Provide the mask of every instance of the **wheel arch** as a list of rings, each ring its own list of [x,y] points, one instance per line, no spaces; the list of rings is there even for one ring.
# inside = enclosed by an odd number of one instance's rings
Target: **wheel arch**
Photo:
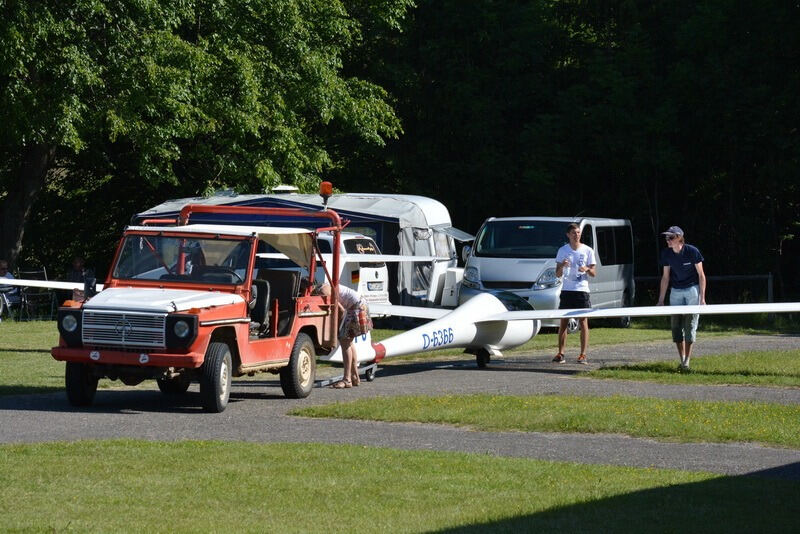
[[[235,328],[231,326],[222,326],[215,329],[209,338],[209,344],[213,342],[223,342],[227,344],[231,352],[232,366],[234,370],[239,368],[241,364],[241,358]]]

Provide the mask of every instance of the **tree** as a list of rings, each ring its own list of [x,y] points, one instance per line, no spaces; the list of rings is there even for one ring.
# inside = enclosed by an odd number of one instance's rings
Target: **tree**
[[[329,129],[348,133],[356,142],[378,144],[400,133],[400,124],[387,101],[387,92],[367,80],[343,75],[342,56],[361,44],[360,27],[375,18],[395,26],[410,1],[347,2],[338,0],[213,0],[204,2],[180,0],[121,0],[114,2],[91,0],[26,2],[10,0],[4,4],[0,30],[0,104],[4,113],[4,127],[0,136],[0,185],[5,193],[0,195],[0,255],[16,260],[35,197],[48,182],[60,178],[60,187],[74,187],[88,175],[89,183],[105,183],[122,175],[148,189],[167,182],[196,192],[223,186],[257,189],[283,182],[311,188],[325,169],[341,163],[344,151],[333,151]],[[347,12],[350,4],[361,19]]]

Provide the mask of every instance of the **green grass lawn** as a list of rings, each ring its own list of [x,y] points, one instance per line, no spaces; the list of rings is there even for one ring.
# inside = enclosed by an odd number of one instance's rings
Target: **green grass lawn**
[[[585,465],[471,454],[397,450],[343,445],[198,442],[165,443],[122,440],[114,441],[0,446],[0,522],[4,531],[55,532],[430,532],[602,531],[607,532],[718,532],[795,531],[800,484],[754,477],[729,477],[671,470]]]
[[[800,407],[750,402],[714,402],[616,396],[604,397],[552,395],[536,396],[478,395],[465,395],[382,397],[296,409],[293,415],[401,422],[439,423],[463,426],[486,431],[526,431],[593,433],[613,433],[675,441],[716,442],[754,442],[800,449]]]
[[[598,378],[644,380],[666,383],[771,386],[800,387],[800,350],[788,350],[784,351],[769,351],[747,352],[705,356],[691,359],[691,373],[679,372],[674,361],[641,363],[623,366],[607,367],[587,373],[589,377]]]

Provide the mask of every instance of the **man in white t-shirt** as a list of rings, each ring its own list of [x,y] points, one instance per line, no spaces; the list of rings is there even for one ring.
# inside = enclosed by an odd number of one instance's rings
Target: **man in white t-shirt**
[[[588,278],[596,276],[595,268],[596,264],[595,255],[592,248],[580,242],[581,230],[578,224],[572,222],[567,228],[566,235],[569,241],[558,250],[556,258],[556,276],[562,277],[562,288],[560,299],[559,309],[574,309],[591,308]],[[589,337],[588,318],[579,318],[581,350],[577,362],[583,364],[587,364],[586,353]],[[565,363],[564,352],[566,344],[568,319],[561,319],[558,334],[558,353],[552,360],[556,363]]]

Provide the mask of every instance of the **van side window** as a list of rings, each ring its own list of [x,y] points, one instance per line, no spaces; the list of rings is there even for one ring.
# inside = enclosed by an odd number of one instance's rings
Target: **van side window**
[[[325,240],[320,239],[317,242],[320,252],[324,254],[331,254],[332,252],[330,242]]]
[[[613,265],[618,263],[616,257],[613,227],[597,227],[596,231],[597,237],[597,245],[596,252],[601,264],[604,265]]]
[[[615,242],[616,248],[616,262],[620,264],[633,264],[632,245],[632,237],[631,228],[628,226],[621,226],[619,227],[614,227]]]
[[[581,242],[591,248],[594,248],[593,239],[593,233],[591,224],[586,224],[583,228],[581,232]]]

